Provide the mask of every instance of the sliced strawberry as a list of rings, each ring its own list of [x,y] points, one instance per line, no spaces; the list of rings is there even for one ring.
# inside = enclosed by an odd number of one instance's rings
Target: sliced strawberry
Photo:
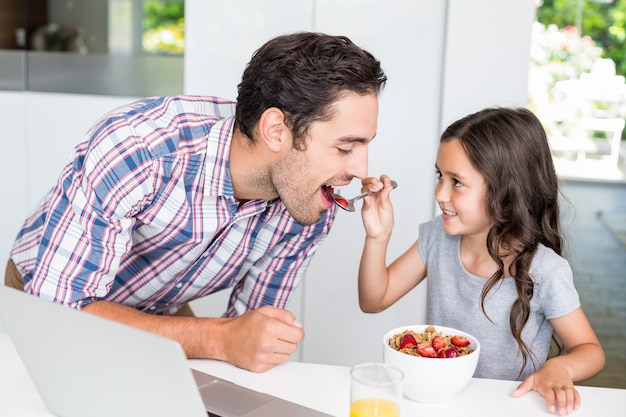
[[[426,357],[430,357],[434,358],[437,357],[437,353],[433,347],[431,346],[425,346],[427,347],[419,348],[417,349],[417,353],[421,356]]]
[[[434,337],[431,344],[434,349],[439,352],[441,349],[445,348],[445,342],[441,336],[438,335]]]
[[[440,358],[444,358],[448,357],[446,355],[446,349],[442,349],[437,352],[437,357]]]
[[[349,204],[349,203],[346,199],[342,197],[336,196],[334,200],[340,205],[345,208],[347,208]]]
[[[445,357],[450,358],[458,357],[459,356],[459,352],[458,349],[454,348],[447,348],[449,349],[445,349]]]
[[[400,345],[400,349],[402,349],[408,347],[416,346],[417,344],[415,337],[412,334],[408,333],[402,337]]]
[[[470,341],[466,338],[462,336],[453,336],[451,339],[451,343],[455,345],[456,346],[462,347],[466,346],[470,344]]]

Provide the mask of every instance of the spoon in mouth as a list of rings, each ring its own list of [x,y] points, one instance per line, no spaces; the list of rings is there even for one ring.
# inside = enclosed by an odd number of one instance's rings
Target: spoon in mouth
[[[336,204],[343,209],[349,212],[355,212],[354,202],[367,196],[371,193],[369,192],[365,192],[356,196],[351,199],[347,199],[338,194],[334,193],[331,196]],[[391,183],[393,189],[397,188],[397,182],[392,180]]]

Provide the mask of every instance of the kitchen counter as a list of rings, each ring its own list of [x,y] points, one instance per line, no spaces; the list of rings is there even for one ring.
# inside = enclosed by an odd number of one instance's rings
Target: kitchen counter
[[[189,360],[189,367],[207,372],[237,384],[268,393],[337,416],[349,416],[350,367],[293,362],[286,363],[265,373],[252,373],[222,362],[210,360]],[[401,406],[402,416],[437,415],[466,415],[523,417],[549,415],[543,398],[537,392],[531,392],[520,398],[512,398],[510,394],[519,382],[474,378],[462,393],[449,402],[438,404],[421,404],[405,399]],[[0,416],[21,417],[52,416],[41,400],[7,333],[0,333]],[[594,417],[608,410],[623,410],[626,406],[626,390],[618,389],[578,386],[582,399],[581,408],[570,415],[576,417]]]

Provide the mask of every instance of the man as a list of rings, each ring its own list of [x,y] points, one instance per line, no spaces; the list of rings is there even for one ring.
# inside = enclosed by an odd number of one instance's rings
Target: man
[[[185,96],[149,98],[115,110],[96,123],[78,147],[51,191],[24,224],[12,249],[5,282],[32,294],[177,340],[190,358],[216,358],[259,373],[287,361],[305,335],[293,313],[283,309],[320,243],[328,234],[336,213],[331,197],[333,188],[367,176],[367,148],[377,131],[378,97],[387,80],[378,60],[345,37],[303,32],[277,37],[256,51],[243,74],[236,103],[215,97]],[[222,318],[196,318],[186,303],[225,288],[233,288],[228,307]]]

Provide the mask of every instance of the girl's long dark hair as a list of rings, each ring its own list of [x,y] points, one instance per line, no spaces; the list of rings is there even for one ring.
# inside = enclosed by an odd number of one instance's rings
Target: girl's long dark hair
[[[493,223],[487,237],[487,250],[498,266],[497,272],[487,281],[481,296],[481,308],[487,317],[484,305],[486,296],[505,276],[503,259],[512,255],[510,271],[515,283],[518,297],[511,307],[509,319],[511,331],[522,354],[523,364],[520,375],[530,359],[534,362],[529,348],[522,339],[521,335],[530,315],[530,302],[534,292],[534,285],[529,270],[535,252],[540,242],[561,256],[563,241],[560,231],[558,198],[559,186],[545,132],[540,122],[532,112],[523,108],[489,108],[467,116],[451,124],[441,136],[441,142],[456,139],[460,141],[473,166],[483,175],[487,185],[486,206]]]

